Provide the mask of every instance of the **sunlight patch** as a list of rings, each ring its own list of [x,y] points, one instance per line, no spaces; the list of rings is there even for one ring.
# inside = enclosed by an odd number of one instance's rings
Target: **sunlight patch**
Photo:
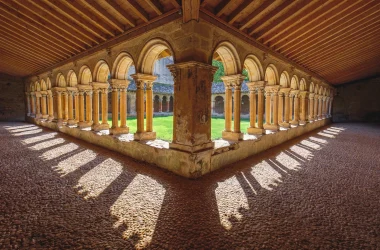
[[[43,160],[51,160],[59,157],[65,154],[73,151],[79,148],[78,147],[76,144],[72,143],[69,143],[56,148],[54,148],[52,149],[47,151],[40,156]]]
[[[57,135],[57,132],[52,132],[54,133],[49,133],[42,135],[26,139],[22,140],[21,142],[24,144],[29,144],[34,143],[45,140],[53,138]]]
[[[54,146],[60,144],[64,143],[66,141],[62,138],[56,138],[58,139],[51,140],[44,142],[39,143],[33,146],[29,147],[29,149],[36,150],[40,150]]]
[[[11,135],[15,136],[19,136],[28,135],[35,134],[39,133],[43,131],[42,129],[35,129],[33,130],[28,131],[17,133]]]
[[[73,172],[82,166],[88,163],[96,158],[96,154],[91,150],[86,150],[82,152],[81,152],[70,157],[60,162],[57,166],[53,167],[53,169],[63,176],[64,176],[72,172]]]
[[[335,136],[333,135],[321,132],[319,132],[318,135],[319,135],[331,138],[335,138]]]
[[[312,158],[313,154],[308,150],[302,147],[295,145],[291,147],[290,146],[290,150],[299,156],[305,159],[310,160]]]
[[[282,152],[277,156],[276,155],[276,160],[282,165],[286,167],[288,169],[297,171],[298,170],[301,168],[301,164],[296,160],[292,157],[289,156],[289,155]]]
[[[265,161],[262,161],[262,162],[256,165],[252,168],[251,173],[257,181],[264,189],[271,190],[281,182],[282,175],[279,173],[271,166]]]
[[[300,142],[303,146],[304,145],[313,149],[317,150],[321,149],[321,146],[320,145],[307,140],[303,140]]]
[[[248,201],[244,191],[241,186],[239,182],[235,176],[234,176],[222,182],[218,182],[218,186],[215,191],[215,194],[218,208],[220,223],[226,230],[230,230],[232,228],[232,224],[230,220],[233,217],[238,220],[241,220],[242,216],[239,211],[242,208],[249,209]]]
[[[137,249],[146,248],[151,242],[155,229],[158,217],[162,206],[166,191],[162,185],[150,177],[138,174],[137,174],[128,186],[110,208],[111,215],[119,219],[114,225],[115,229],[123,224],[127,229],[123,234],[123,238],[128,239],[132,237],[136,238],[135,246]]]
[[[109,158],[97,166],[92,169],[80,178],[77,185],[74,187],[79,189],[78,192],[79,194],[83,194],[85,199],[98,197],[123,171],[123,166],[118,162],[114,160]]]
[[[314,137],[310,136],[312,137],[307,138],[312,140],[314,141],[317,142],[324,144],[327,144],[328,143],[327,140]]]

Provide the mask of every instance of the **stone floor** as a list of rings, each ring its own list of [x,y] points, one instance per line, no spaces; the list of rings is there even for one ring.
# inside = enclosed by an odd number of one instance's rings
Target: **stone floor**
[[[155,167],[136,162],[132,159],[49,130],[25,123],[0,123],[0,139],[2,143],[0,157],[0,249],[127,249],[140,248],[165,249],[380,249],[380,126],[372,124],[334,124],[303,136],[259,155],[234,164],[197,180],[187,180]]]

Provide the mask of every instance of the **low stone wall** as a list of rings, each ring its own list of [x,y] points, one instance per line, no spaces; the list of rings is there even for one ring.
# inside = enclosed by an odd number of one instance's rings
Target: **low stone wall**
[[[112,136],[98,132],[82,130],[78,128],[71,128],[66,126],[58,127],[56,122],[44,122],[27,116],[27,121],[74,137],[105,148],[118,152],[131,157],[137,160],[146,162],[163,168],[185,177],[190,178],[197,178],[203,175],[230,164],[256,154],[315,129],[326,125],[330,123],[331,119],[320,120],[290,129],[279,131],[276,133],[264,135],[252,140],[245,140],[230,144],[221,150],[213,149],[195,153],[189,153],[162,147],[162,145],[154,146],[152,142],[134,141],[131,136]]]

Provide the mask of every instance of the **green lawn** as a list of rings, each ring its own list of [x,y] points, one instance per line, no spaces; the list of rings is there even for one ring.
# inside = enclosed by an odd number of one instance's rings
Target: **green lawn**
[[[173,125],[173,116],[162,116],[158,117],[154,117],[153,122],[153,129],[157,134],[157,138],[168,141],[172,141]],[[214,117],[216,118],[212,118],[212,123],[211,134],[212,140],[221,138],[222,132],[224,129],[224,118],[218,118]],[[127,121],[127,125],[130,129],[130,133],[135,133],[137,126],[137,121],[135,117],[128,117]],[[249,126],[249,119],[241,119],[241,131],[244,133]],[[108,122],[111,126],[113,121],[109,118]]]

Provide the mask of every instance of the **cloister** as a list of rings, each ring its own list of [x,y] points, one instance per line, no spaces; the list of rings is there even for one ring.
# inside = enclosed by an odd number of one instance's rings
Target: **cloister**
[[[0,248],[11,249],[25,248],[156,249],[308,249],[375,249],[379,248],[378,192],[379,166],[379,111],[380,2],[375,0],[363,1],[297,1],[147,0],[72,0],[42,1],[0,0],[0,121],[0,134],[4,144],[0,165],[0,222],[0,240]],[[157,118],[168,116],[172,119],[170,140],[161,136]],[[216,119],[224,124],[222,130],[212,126]],[[337,122],[361,122],[353,124]]]

